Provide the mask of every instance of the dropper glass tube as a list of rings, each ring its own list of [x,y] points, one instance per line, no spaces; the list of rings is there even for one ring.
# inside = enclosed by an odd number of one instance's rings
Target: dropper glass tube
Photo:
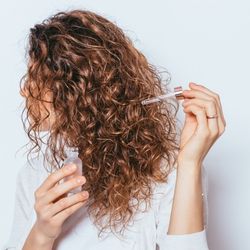
[[[182,94],[183,90],[181,86],[179,86],[174,88],[174,92],[168,94],[157,96],[152,98],[146,99],[141,102],[144,106],[145,105],[161,101],[168,98],[175,97],[177,100],[184,99],[183,95]]]

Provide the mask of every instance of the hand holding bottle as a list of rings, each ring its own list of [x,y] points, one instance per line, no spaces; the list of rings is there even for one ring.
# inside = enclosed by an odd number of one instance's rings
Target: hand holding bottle
[[[77,166],[74,164],[67,164],[60,169],[51,174],[42,184],[35,192],[35,203],[34,207],[37,215],[37,219],[32,229],[45,241],[52,241],[56,239],[61,232],[62,226],[64,221],[71,215],[84,205],[89,195],[87,191],[82,191],[67,197],[67,193],[71,190],[78,187],[82,186],[86,181],[85,176],[80,176],[74,177],[68,180],[58,184],[60,180],[73,174],[77,170]]]

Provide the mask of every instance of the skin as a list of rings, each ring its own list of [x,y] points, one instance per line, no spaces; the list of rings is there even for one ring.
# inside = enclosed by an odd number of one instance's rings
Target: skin
[[[86,178],[82,176],[75,177],[65,182],[58,184],[59,181],[65,177],[73,174],[77,168],[75,164],[64,164],[66,165],[62,168],[49,175],[35,192],[35,203],[34,207],[37,215],[37,219],[32,228],[24,244],[23,250],[32,249],[52,249],[54,242],[61,232],[64,221],[85,204],[88,197],[88,191],[82,191],[68,197],[65,195],[71,190],[86,183]]]
[[[178,156],[177,163],[178,163],[175,193],[174,194],[172,210],[167,234],[185,234],[198,232],[204,229],[203,212],[203,204],[201,174],[201,165],[203,160],[211,147],[224,131],[226,124],[222,109],[222,106],[218,94],[201,85],[196,85],[193,83],[189,83],[190,90],[184,90],[183,95],[185,99],[182,104],[185,115],[185,123],[181,134],[180,149]],[[218,114],[218,118],[214,119],[207,119],[206,115],[212,116],[212,115]]]
[[[177,161],[177,171],[176,186],[173,199],[173,204],[170,219],[169,226],[166,230],[166,234],[186,234],[198,232],[204,229],[203,214],[203,203],[201,179],[201,165],[203,160],[211,147],[224,131],[226,125],[219,96],[216,93],[201,85],[196,85],[193,83],[189,83],[190,90],[183,90],[183,95],[185,99],[182,104],[185,115],[185,122],[181,134],[180,149]],[[61,231],[63,223],[67,218],[85,204],[88,194],[84,197],[84,192],[76,194],[66,198],[65,195],[69,190],[74,188],[78,185],[82,185],[86,181],[84,175],[82,178],[82,183],[77,183],[75,178],[73,178],[63,184],[57,184],[59,180],[68,175],[72,174],[75,170],[68,170],[66,166],[55,172],[48,177],[35,192],[36,201],[35,208],[38,218],[26,240],[23,250],[29,250],[33,249],[42,250],[51,250],[56,239]],[[53,115],[43,126],[43,130],[48,130],[51,121],[53,121]],[[218,118],[214,119],[207,119],[206,114],[210,116],[218,113]],[[25,91],[21,91],[20,95],[25,96]]]

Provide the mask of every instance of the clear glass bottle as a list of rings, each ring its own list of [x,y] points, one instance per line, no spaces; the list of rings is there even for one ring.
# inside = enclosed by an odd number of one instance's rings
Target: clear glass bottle
[[[77,176],[82,176],[82,160],[79,158],[78,153],[79,155],[78,148],[76,147],[68,147],[65,151],[65,152],[67,156],[68,157],[64,160],[63,164],[67,164],[72,163],[76,164],[77,168],[77,169],[72,175],[64,177],[64,181],[66,181],[73,178]],[[82,186],[80,186],[78,187],[73,189],[68,192],[69,195],[71,195],[82,191]]]

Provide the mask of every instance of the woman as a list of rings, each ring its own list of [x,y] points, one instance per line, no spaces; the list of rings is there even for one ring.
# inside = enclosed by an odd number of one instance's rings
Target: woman
[[[203,160],[216,139],[223,133],[226,125],[218,95],[202,85],[190,84],[190,90],[183,90],[185,119],[179,143],[176,122],[176,107],[169,102],[160,102],[147,105],[140,104],[144,99],[163,94],[162,81],[157,71],[133,45],[130,39],[113,23],[98,14],[84,10],[60,12],[32,28],[29,37],[28,69],[20,95],[25,96],[28,125],[25,129],[36,152],[41,152],[41,131],[48,131],[45,157],[32,157],[32,168],[26,163],[18,173],[16,194],[15,213],[11,234],[6,249],[40,250],[59,249],[167,249],[208,249],[206,238],[206,191],[204,184]],[[65,152],[69,147],[77,147],[83,164],[83,176],[72,178],[65,182],[59,182],[64,178],[73,174],[77,170],[74,164],[61,164],[66,157]],[[67,197],[68,192],[74,188],[82,186],[82,191]]]

